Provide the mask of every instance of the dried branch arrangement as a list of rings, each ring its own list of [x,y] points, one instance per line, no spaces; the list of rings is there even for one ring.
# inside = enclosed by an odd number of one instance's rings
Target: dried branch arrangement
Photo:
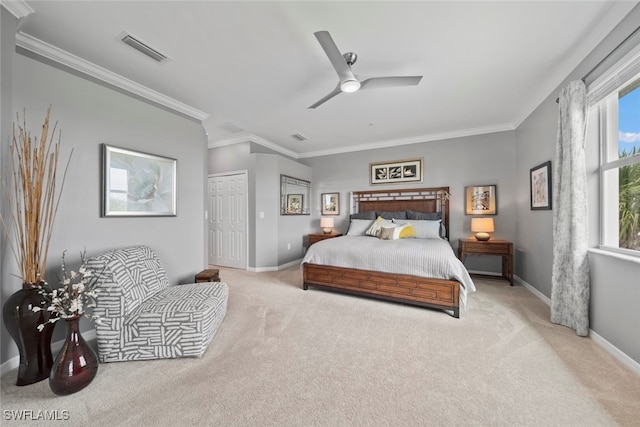
[[[3,188],[10,214],[10,224],[0,215],[3,228],[9,240],[9,245],[19,267],[24,284],[37,285],[43,282],[52,230],[72,152],[69,157],[60,184],[60,190],[56,193],[58,160],[60,151],[61,130],[58,134],[58,140],[54,142],[57,125],[56,121],[49,139],[50,116],[51,108],[49,106],[44,122],[40,139],[33,138],[27,129],[25,112],[21,126],[19,115],[17,117],[18,126],[14,123],[11,149],[12,169],[11,183],[3,180]]]

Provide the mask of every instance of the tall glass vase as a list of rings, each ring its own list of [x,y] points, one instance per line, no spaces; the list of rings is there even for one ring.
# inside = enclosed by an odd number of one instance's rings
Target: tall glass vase
[[[10,335],[18,347],[20,359],[16,385],[21,386],[32,384],[46,379],[49,375],[53,362],[51,350],[51,339],[54,325],[46,322],[50,319],[50,314],[46,309],[44,297],[39,293],[39,287],[25,282],[22,289],[11,295],[6,301],[3,307],[3,322]],[[37,312],[32,311],[34,307],[40,307],[44,309]],[[44,329],[40,332],[37,325],[44,325]]]
[[[80,391],[92,382],[98,370],[98,358],[93,350],[82,337],[79,331],[79,318],[82,316],[76,316],[71,318],[66,319],[67,333],[66,339],[53,365],[49,378],[49,383],[53,392],[58,395],[67,395]]]

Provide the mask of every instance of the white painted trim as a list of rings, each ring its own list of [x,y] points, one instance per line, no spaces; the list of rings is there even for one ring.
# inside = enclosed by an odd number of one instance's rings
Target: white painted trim
[[[407,138],[381,141],[352,146],[348,146],[332,149],[314,151],[298,153],[293,151],[253,134],[249,134],[243,135],[208,143],[208,148],[217,148],[238,143],[253,142],[261,145],[296,159],[315,157],[367,150],[377,149],[437,141],[471,136],[515,130],[515,126],[511,124],[503,124],[499,125],[479,128],[466,129],[457,131],[426,135]]]
[[[302,258],[299,259],[295,260],[284,264],[273,267],[260,267],[256,268],[254,267],[250,267],[249,266],[248,271],[255,272],[259,272],[257,273],[264,272],[279,271],[290,267],[295,265],[299,265],[302,261]]]
[[[72,69],[138,96],[197,120],[202,121],[209,117],[208,113],[203,112],[183,103],[144,86],[113,72],[54,46],[27,34],[19,31],[16,35],[16,46]]]
[[[253,134],[249,134],[245,135],[239,136],[232,138],[226,139],[215,142],[208,142],[208,148],[217,148],[238,143],[253,142],[295,159],[298,159],[300,155],[293,151],[285,148],[279,145]]]
[[[406,138],[381,141],[339,148],[299,153],[297,158],[305,158],[346,153],[351,152],[392,147],[397,147],[401,145],[407,145],[444,140],[472,136],[493,133],[516,130],[516,126],[512,124],[506,123],[498,125],[476,128],[458,130],[456,131],[424,135]]]
[[[550,306],[551,302],[549,298],[547,297],[537,289],[516,275],[514,275],[514,281],[516,281],[522,285],[526,288],[532,293],[548,305]]]
[[[2,377],[8,373],[19,367],[19,355],[17,355],[9,359],[0,365],[0,377]],[[87,341],[96,340],[96,332],[94,328],[90,330],[81,332],[83,338]],[[64,343],[64,339],[51,343],[52,353],[55,359],[55,357],[62,347]]]
[[[34,9],[23,0],[1,0],[0,4],[16,18],[20,20],[35,12]]]
[[[640,376],[640,363],[637,362],[616,347],[608,341],[592,330],[589,330],[589,337],[606,351],[628,368],[633,371],[636,375]]]
[[[589,328],[589,336],[594,342],[600,346],[607,352],[624,365],[639,376],[640,376],[640,364],[598,334]],[[515,279],[535,295],[548,305],[552,305],[550,299],[536,289],[518,276],[514,276]]]
[[[640,264],[640,256],[637,251],[626,250],[620,248],[608,247],[601,244],[600,248],[592,248],[588,249],[588,253],[614,258],[627,262],[638,264]]]

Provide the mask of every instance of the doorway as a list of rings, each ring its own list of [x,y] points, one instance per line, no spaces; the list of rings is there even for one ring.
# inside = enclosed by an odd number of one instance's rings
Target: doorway
[[[209,207],[208,236],[209,259],[208,264],[213,265],[243,269],[247,269],[247,205],[248,201],[247,180],[247,172],[241,172],[227,174],[211,175],[208,179]]]

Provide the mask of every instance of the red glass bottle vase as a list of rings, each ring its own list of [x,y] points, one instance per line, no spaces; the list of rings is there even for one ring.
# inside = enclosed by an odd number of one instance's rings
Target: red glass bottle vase
[[[49,376],[49,383],[53,392],[58,395],[67,395],[78,392],[91,383],[96,375],[98,368],[98,360],[94,351],[82,337],[79,331],[79,320],[80,316],[64,319],[67,327],[67,335],[64,344],[55,360]]]

